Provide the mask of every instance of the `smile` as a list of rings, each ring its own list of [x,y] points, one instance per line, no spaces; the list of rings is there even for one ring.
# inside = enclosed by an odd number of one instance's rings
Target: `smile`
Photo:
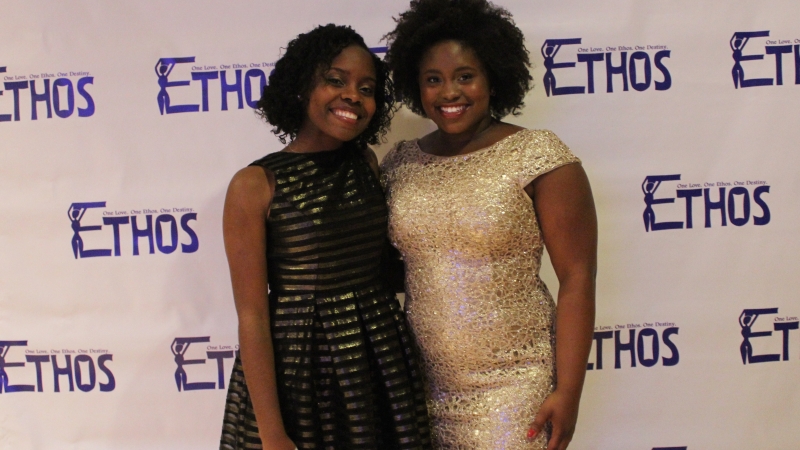
[[[444,106],[438,107],[444,117],[448,118],[452,118],[457,117],[463,113],[468,107],[468,105],[455,105],[451,106]]]
[[[350,122],[354,122],[358,120],[359,116],[353,112],[341,109],[332,109],[333,114],[340,118]]]

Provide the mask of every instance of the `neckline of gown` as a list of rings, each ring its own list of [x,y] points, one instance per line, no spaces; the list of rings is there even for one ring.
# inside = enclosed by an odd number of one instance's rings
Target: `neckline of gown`
[[[445,156],[428,153],[422,150],[419,144],[420,138],[417,138],[412,141],[414,145],[413,146],[418,152],[425,156],[437,159],[448,160],[459,158],[471,157],[471,156],[483,153],[504,142],[511,139],[511,138],[532,130],[524,128],[506,136],[491,144],[486,146],[464,154]]]
[[[352,143],[345,142],[338,148],[331,150],[312,152],[280,152],[288,155],[299,156],[312,161],[317,165],[325,167],[337,166],[342,163],[345,157],[353,147]]]

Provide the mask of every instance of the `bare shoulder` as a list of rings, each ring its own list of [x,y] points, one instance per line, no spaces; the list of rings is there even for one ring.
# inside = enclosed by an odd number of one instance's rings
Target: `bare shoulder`
[[[377,157],[374,151],[370,147],[366,146],[362,150],[365,159],[369,165],[371,169],[375,172],[376,176],[378,176],[380,171]]]
[[[274,182],[274,175],[267,169],[257,166],[248,166],[237,171],[232,178],[229,185],[229,191],[248,193],[262,192],[266,190],[271,193]]]
[[[518,132],[526,129],[526,128],[516,125],[503,122],[498,122],[492,131],[492,138],[495,142],[517,133]]]
[[[238,171],[232,178],[229,184],[226,197],[226,207],[242,208],[246,209],[257,208],[262,208],[267,211],[273,196],[275,184],[274,174],[267,169],[257,166],[248,166]]]
[[[366,146],[362,149],[362,150],[364,157],[371,163],[369,164],[376,163],[378,162],[377,157],[374,151],[370,147]]]

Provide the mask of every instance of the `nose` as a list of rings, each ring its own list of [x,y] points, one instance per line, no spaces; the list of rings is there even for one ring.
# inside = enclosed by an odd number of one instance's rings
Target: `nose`
[[[356,85],[352,84],[347,84],[341,92],[341,98],[346,101],[350,103],[359,103],[361,100],[361,93]]]
[[[455,100],[459,98],[461,94],[460,86],[456,82],[450,81],[446,81],[443,86],[441,93],[442,99],[446,101],[451,101]]]

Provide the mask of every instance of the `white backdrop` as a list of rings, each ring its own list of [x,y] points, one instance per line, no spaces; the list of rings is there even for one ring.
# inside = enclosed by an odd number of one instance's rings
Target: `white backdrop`
[[[259,96],[259,73],[267,73],[289,39],[322,23],[350,24],[375,48],[408,1],[190,2],[41,0],[8,2],[0,15],[0,382],[0,449],[217,449],[227,379],[236,345],[236,320],[222,245],[221,212],[226,185],[235,170],[282,146],[247,104]],[[526,35],[536,84],[522,116],[508,119],[525,127],[553,129],[582,159],[592,182],[600,223],[597,331],[573,449],[800,449],[800,393],[795,386],[800,367],[799,251],[796,152],[799,135],[796,107],[800,98],[800,4],[788,1],[715,2],[711,0],[559,2],[502,0]],[[381,156],[395,140],[417,137],[432,126],[404,110],[394,120],[390,142],[375,149]],[[549,76],[541,48],[546,41],[558,47]],[[165,85],[171,108],[159,111]],[[223,111],[220,77],[229,85]],[[551,271],[543,274],[555,292],[556,284]],[[159,78],[159,61],[169,73]]]

